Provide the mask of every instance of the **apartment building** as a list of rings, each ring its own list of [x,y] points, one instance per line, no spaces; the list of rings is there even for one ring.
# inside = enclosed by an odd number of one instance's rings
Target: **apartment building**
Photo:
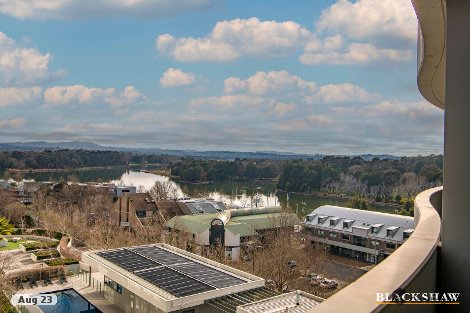
[[[311,242],[321,243],[327,245],[332,253],[353,258],[372,263],[377,263],[383,260],[404,243],[407,238],[413,233],[414,227],[414,219],[411,217],[349,208],[325,205],[318,208],[311,213],[307,215],[303,224],[303,230],[307,239]]]

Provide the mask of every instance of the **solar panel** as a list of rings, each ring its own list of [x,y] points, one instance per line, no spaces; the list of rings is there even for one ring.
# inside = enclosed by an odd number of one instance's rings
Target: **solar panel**
[[[164,267],[160,267],[162,268],[157,268],[146,271],[139,272],[138,275],[146,280],[151,283],[156,285],[161,288],[171,293],[176,296],[181,297],[200,293],[216,289],[216,288],[208,285],[193,278],[189,277],[177,272],[170,268]]]
[[[217,289],[236,285],[244,283],[245,281],[230,274],[194,261],[188,257],[182,256],[164,248],[156,246],[142,246],[106,251],[95,253],[120,267],[131,272],[160,288],[178,297],[182,297]]]
[[[245,282],[238,278],[226,273],[213,268],[211,268],[199,263],[192,262],[190,263],[182,264],[171,266],[175,269],[181,272],[218,288],[223,288],[240,284]]]
[[[162,264],[169,265],[181,263],[193,262],[189,259],[160,248],[155,246],[147,247],[143,247],[130,248],[128,249],[132,251],[155,261]]]
[[[139,255],[125,249],[118,249],[120,250],[115,250],[99,252],[96,254],[123,268],[131,272],[136,272],[140,270],[147,269],[163,265],[161,263],[151,260]]]

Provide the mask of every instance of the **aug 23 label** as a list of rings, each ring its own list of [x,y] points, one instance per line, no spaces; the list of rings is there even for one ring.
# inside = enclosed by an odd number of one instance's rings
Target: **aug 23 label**
[[[14,305],[25,306],[52,305],[56,305],[57,303],[57,295],[51,294],[14,294],[11,299],[11,303]]]

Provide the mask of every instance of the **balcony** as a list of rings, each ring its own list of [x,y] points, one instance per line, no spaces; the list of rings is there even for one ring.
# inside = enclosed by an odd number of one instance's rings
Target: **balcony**
[[[442,197],[442,186],[424,191],[415,198],[415,230],[405,243],[387,258],[357,280],[326,300],[316,308],[315,312],[395,312],[399,311],[414,312],[435,312],[435,305],[406,306],[386,305],[378,303],[376,293],[392,293],[401,289],[407,292],[435,292],[437,288],[437,269],[438,247],[440,242],[441,220],[440,216]]]

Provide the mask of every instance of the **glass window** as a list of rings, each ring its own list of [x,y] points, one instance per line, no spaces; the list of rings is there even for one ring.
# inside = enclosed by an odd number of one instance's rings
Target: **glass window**
[[[115,291],[121,294],[122,294],[122,286],[109,278],[105,276],[104,279],[104,281],[105,285],[106,285]]]
[[[348,240],[349,242],[350,238],[350,235],[348,234],[342,234],[342,239],[344,240]]]
[[[389,249],[396,249],[396,243],[386,243],[386,247]]]

